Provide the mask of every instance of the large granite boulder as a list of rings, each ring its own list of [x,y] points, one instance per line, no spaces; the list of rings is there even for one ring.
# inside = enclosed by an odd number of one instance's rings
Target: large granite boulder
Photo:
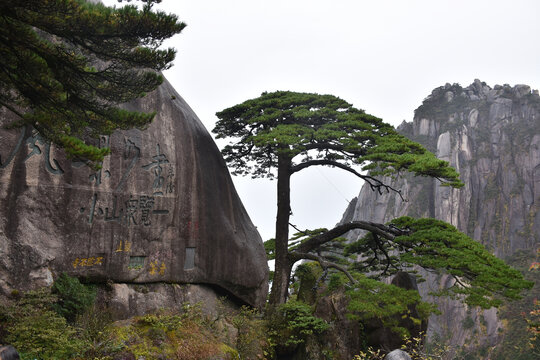
[[[0,293],[7,295],[14,289],[23,289],[50,284],[55,275],[62,272],[96,281],[136,284],[153,283],[198,283],[211,285],[227,292],[243,302],[258,306],[262,305],[266,297],[268,272],[265,253],[260,236],[248,216],[235,190],[226,166],[215,143],[193,111],[169,83],[165,83],[146,97],[126,106],[141,111],[158,111],[155,120],[146,130],[119,131],[101,138],[98,145],[111,147],[112,154],[105,159],[102,170],[93,171],[83,163],[66,159],[64,152],[48,144],[30,128],[11,130],[0,129]],[[0,109],[0,126],[13,117],[7,109]]]

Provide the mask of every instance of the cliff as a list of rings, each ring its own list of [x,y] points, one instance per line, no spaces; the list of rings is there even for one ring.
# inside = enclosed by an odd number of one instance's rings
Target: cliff
[[[453,189],[440,186],[436,180],[404,176],[396,180],[386,179],[397,189],[401,190],[405,201],[393,193],[378,195],[365,186],[344,215],[343,221],[362,220],[385,222],[399,216],[432,217],[447,221],[483,245],[498,257],[506,258],[520,249],[536,250],[540,243],[540,95],[525,85],[491,87],[476,79],[473,84],[465,88],[458,85],[447,84],[434,90],[417,110],[412,123],[404,123],[398,128],[400,132],[425,146],[440,158],[448,161],[458,170],[465,185],[463,189]],[[504,331],[495,310],[478,312],[454,300],[436,300],[443,315],[430,317],[428,333],[432,339],[445,340],[458,347],[474,341],[476,346],[494,346]],[[444,276],[429,275],[426,283],[420,284],[420,290],[426,298],[430,288],[450,285],[450,279]],[[356,232],[348,235],[349,239],[355,239],[360,235]],[[475,326],[462,326],[471,319]]]
[[[100,138],[97,145],[111,147],[112,154],[105,159],[102,169],[96,172],[80,162],[68,160],[63,152],[47,143],[32,129],[0,130],[0,294],[8,295],[15,289],[22,290],[50,284],[54,276],[62,272],[94,281],[125,284],[115,287],[114,298],[126,306],[159,306],[159,299],[168,295],[157,291],[150,296],[135,293],[127,287],[139,284],[204,284],[230,294],[246,303],[260,307],[266,299],[268,271],[262,240],[247,214],[235,190],[226,166],[215,143],[193,111],[169,83],[165,82],[155,91],[144,98],[127,105],[130,109],[149,112],[157,111],[156,117],[147,130],[120,131]],[[13,115],[0,108],[0,126]],[[179,296],[175,289],[169,297]]]

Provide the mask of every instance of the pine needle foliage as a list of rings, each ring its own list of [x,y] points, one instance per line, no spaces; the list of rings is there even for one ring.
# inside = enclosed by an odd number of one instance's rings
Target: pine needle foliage
[[[98,164],[110,149],[100,149],[89,143],[89,139],[112,133],[115,129],[143,128],[151,122],[156,113],[143,113],[121,109],[117,105],[143,96],[161,84],[164,78],[158,73],[170,67],[175,55],[174,49],[159,49],[164,40],[180,32],[185,26],[176,16],[152,10],[152,4],[162,0],[147,0],[140,11],[133,5],[117,8],[112,8],[82,0],[3,0],[0,4],[0,107],[5,107],[17,115],[18,120],[8,125],[12,127],[30,125],[37,129],[43,137],[64,148],[69,156],[83,158]]]
[[[320,335],[329,328],[329,324],[321,319],[312,315],[313,309],[308,305],[299,301],[290,301],[285,304],[278,306],[272,316],[268,320],[268,333],[270,340],[278,354],[283,353],[289,353],[299,345],[305,343],[308,337],[314,335]]]
[[[224,148],[222,153],[235,174],[240,175],[250,174],[254,177],[275,177],[275,171],[278,166],[278,157],[284,156],[290,159],[293,173],[309,166],[321,165],[339,167],[349,171],[354,171],[353,166],[360,166],[362,170],[373,170],[372,175],[386,175],[395,174],[402,170],[410,171],[420,176],[438,177],[447,185],[458,187],[463,185],[459,180],[457,172],[444,161],[438,159],[418,143],[412,141],[397,133],[392,126],[335,96],[285,91],[279,91],[270,93],[264,93],[258,98],[250,100],[217,113],[218,121],[213,131],[220,138],[230,138],[236,140]]]
[[[502,260],[489,253],[480,243],[474,241],[451,225],[436,219],[416,219],[408,217],[401,217],[392,222],[395,226],[406,227],[412,230],[409,235],[396,237],[395,242],[400,253],[399,261],[403,267],[417,265],[425,269],[452,275],[455,281],[452,287],[437,291],[433,295],[444,295],[456,298],[463,298],[467,304],[487,309],[491,307],[499,307],[504,299],[509,300],[521,299],[521,291],[532,288],[533,282],[525,280],[521,272],[509,266]]]

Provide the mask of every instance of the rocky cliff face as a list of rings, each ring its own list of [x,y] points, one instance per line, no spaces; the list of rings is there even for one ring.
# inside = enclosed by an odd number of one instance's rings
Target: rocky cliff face
[[[408,137],[423,144],[440,158],[449,161],[459,172],[466,187],[457,190],[439,186],[436,180],[406,176],[392,183],[394,187],[401,190],[406,202],[394,194],[377,195],[367,187],[363,187],[358,197],[346,211],[343,221],[358,220],[388,221],[398,216],[433,217],[449,222],[482,244],[497,256],[505,258],[519,249],[536,249],[540,244],[540,99],[537,91],[533,91],[526,85],[490,87],[476,79],[473,84],[465,88],[449,84],[435,89],[415,112],[414,122],[400,125],[399,130]],[[449,340],[452,345],[461,346],[473,339],[480,345],[492,345],[497,342],[502,326],[494,310],[479,312],[455,301],[441,301],[438,305],[444,314],[430,318],[428,333],[433,337]],[[450,279],[444,276],[429,276],[429,280],[419,287],[426,297],[430,288],[450,284]],[[359,233],[351,233],[348,237],[356,239]]]
[[[133,284],[166,283],[201,283],[217,287],[252,305],[261,305],[266,298],[268,272],[265,253],[260,236],[250,220],[234,188],[226,166],[214,142],[196,115],[169,83],[165,83],[154,92],[128,107],[141,111],[157,111],[157,116],[148,129],[116,132],[109,137],[102,137],[97,145],[110,147],[113,153],[106,158],[100,171],[93,171],[82,163],[66,159],[63,152],[45,142],[32,129],[0,130],[0,293],[9,294],[12,290],[50,284],[54,275],[64,271],[73,275],[99,281]],[[12,116],[3,108],[0,112],[0,126]]]

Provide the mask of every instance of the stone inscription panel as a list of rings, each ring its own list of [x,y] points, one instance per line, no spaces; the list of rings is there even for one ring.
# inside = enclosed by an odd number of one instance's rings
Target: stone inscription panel
[[[176,191],[176,168],[168,148],[159,142],[142,146],[142,138],[122,135],[100,136],[94,144],[100,148],[110,147],[114,152],[105,158],[100,170],[92,170],[85,161],[66,159],[64,153],[42,137],[37,131],[26,128],[1,131],[0,156],[0,189],[12,172],[17,170],[12,166],[31,168],[26,185],[53,186],[50,191],[57,192],[59,199],[64,192],[63,188],[77,189],[69,202],[68,216],[59,219],[75,229],[73,236],[80,229],[82,238],[87,238],[90,246],[75,246],[65,255],[69,257],[64,260],[69,268],[80,273],[86,270],[108,271],[109,266],[121,265],[127,270],[143,270],[149,277],[164,276],[168,266],[166,262],[158,259],[159,252],[167,249],[154,248],[155,253],[145,253],[140,256],[127,257],[136,245],[138,254],[147,241],[158,239],[160,229],[169,227],[173,221],[172,214],[175,205]],[[194,233],[198,233],[198,224],[190,221],[188,225]],[[44,170],[50,174],[50,178],[40,176]],[[96,224],[101,229],[98,233],[92,232]],[[96,251],[106,255],[96,256]]]

